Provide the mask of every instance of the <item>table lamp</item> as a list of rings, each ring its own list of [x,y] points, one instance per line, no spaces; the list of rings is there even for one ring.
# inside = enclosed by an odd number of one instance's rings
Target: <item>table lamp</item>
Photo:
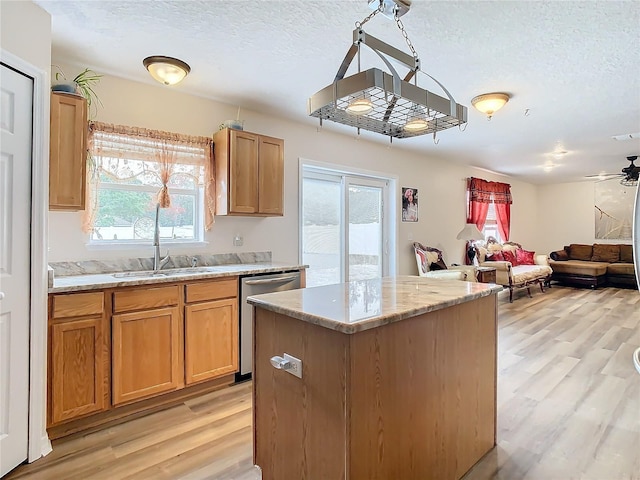
[[[466,223],[465,227],[458,233],[456,238],[460,240],[467,240],[467,257],[470,264],[474,264],[475,254],[475,249],[472,242],[478,240],[484,240],[484,236],[482,232],[480,232],[475,223]]]

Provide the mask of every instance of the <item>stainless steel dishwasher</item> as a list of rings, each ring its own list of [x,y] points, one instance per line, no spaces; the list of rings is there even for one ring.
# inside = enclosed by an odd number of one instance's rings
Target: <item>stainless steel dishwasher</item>
[[[253,355],[253,307],[246,302],[246,298],[250,296],[280,291],[289,290],[300,288],[300,271],[290,271],[276,274],[269,274],[249,276],[241,278],[240,290],[240,297],[241,305],[240,310],[239,347],[239,359],[240,369],[236,376],[236,381],[239,381],[251,378]]]

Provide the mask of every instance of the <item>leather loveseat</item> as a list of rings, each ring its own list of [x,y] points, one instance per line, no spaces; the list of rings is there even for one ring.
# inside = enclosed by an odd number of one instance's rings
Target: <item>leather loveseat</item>
[[[637,287],[633,262],[633,254],[632,245],[620,244],[572,244],[550,254],[550,264],[553,270],[551,280],[564,283],[588,286],[594,288],[605,285]]]

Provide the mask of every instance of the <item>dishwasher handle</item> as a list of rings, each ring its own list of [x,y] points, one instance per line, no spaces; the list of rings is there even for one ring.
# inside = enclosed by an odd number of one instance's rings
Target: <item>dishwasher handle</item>
[[[247,280],[243,281],[247,285],[261,285],[268,284],[283,283],[295,280],[300,277],[297,275],[291,275],[289,276],[277,277],[265,279]]]

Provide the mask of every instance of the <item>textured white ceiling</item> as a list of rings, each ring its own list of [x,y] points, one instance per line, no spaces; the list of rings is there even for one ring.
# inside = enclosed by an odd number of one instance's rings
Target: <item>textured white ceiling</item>
[[[469,112],[467,130],[451,129],[440,133],[438,146],[429,136],[394,141],[395,148],[405,148],[518,177],[533,183],[552,183],[581,180],[584,175],[615,172],[628,165],[625,156],[640,154],[640,140],[614,141],[611,136],[640,131],[640,1],[436,1],[414,0],[410,12],[401,18],[421,60],[422,70],[438,79]],[[370,13],[366,0],[102,1],[35,0],[53,16],[53,56],[71,64],[87,65],[97,71],[149,83],[154,82],[142,65],[142,59],[153,54],[181,58],[191,66],[192,72],[178,87],[181,91],[314,125],[318,122],[307,114],[307,98],[331,82],[350,44],[354,23]],[[470,105],[472,96],[493,91],[510,92],[512,99],[490,122]],[[406,45],[394,22],[379,14],[365,25],[365,31],[407,52]],[[355,135],[354,129],[325,121],[324,128]],[[421,74],[418,85],[442,95],[437,86]],[[362,55],[362,66],[384,68],[381,61]],[[363,138],[388,144],[389,138],[364,131]],[[554,149],[569,152],[559,160],[552,157]],[[549,162],[559,165],[547,174],[542,167]]]

